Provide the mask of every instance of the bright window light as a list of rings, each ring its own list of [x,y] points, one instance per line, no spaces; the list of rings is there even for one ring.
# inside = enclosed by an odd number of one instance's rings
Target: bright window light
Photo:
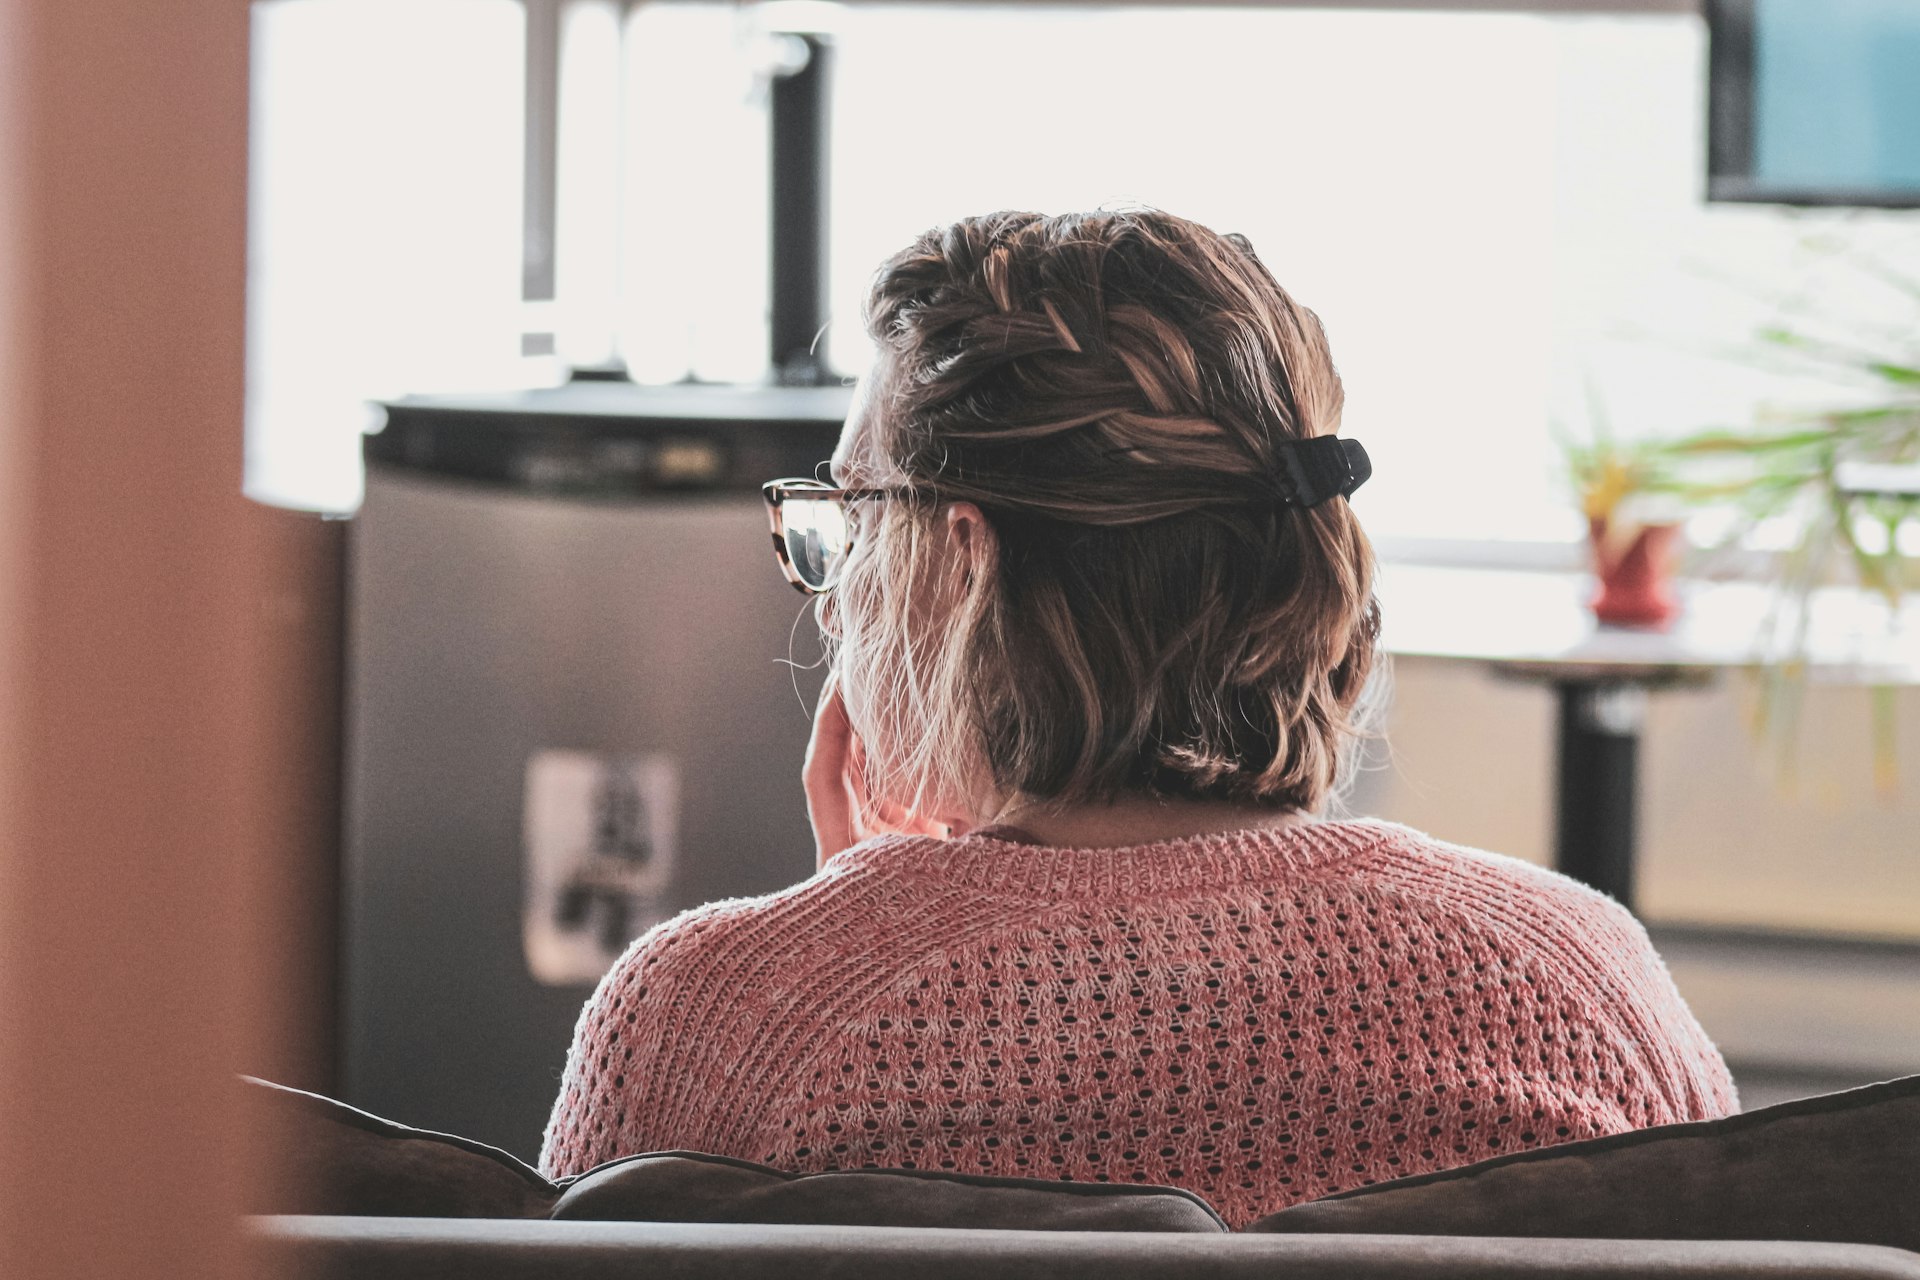
[[[1704,204],[1704,24],[1688,13],[1610,16],[1431,11],[859,5],[838,10],[833,31],[829,357],[856,373],[870,356],[857,314],[871,269],[925,227],[1009,206],[1058,212],[1120,202],[1149,203],[1249,237],[1277,278],[1324,319],[1349,393],[1344,432],[1366,441],[1377,471],[1355,504],[1375,536],[1488,542],[1573,540],[1582,531],[1560,473],[1556,432],[1646,435],[1752,422],[1758,406],[1827,403],[1850,389],[1747,349],[1754,330],[1817,305],[1858,319],[1882,302],[1827,269],[1860,250],[1920,267],[1912,216]],[[512,0],[270,0],[258,5],[250,481],[260,492],[352,506],[364,400],[409,391],[488,387],[551,377],[518,357],[522,11]],[[557,303],[546,321],[564,358],[590,362],[616,351],[640,381],[755,381],[767,375],[766,54],[756,5],[638,5],[622,33],[606,0],[575,0],[563,30]]]
[[[253,6],[253,54],[246,481],[251,496],[283,505],[337,512],[357,508],[361,491],[360,436],[373,419],[367,402],[415,391],[478,389],[518,377],[524,18],[516,0],[270,0]]]

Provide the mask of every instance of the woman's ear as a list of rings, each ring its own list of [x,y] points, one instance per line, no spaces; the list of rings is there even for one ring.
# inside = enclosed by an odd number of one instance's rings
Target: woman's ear
[[[983,573],[997,551],[996,535],[978,506],[970,502],[956,501],[945,506],[945,523],[947,547],[954,560],[966,567],[965,583],[970,586],[977,569]]]

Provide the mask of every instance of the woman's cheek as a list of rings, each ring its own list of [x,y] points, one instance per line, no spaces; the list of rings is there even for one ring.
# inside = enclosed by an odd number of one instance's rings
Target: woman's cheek
[[[836,591],[816,597],[816,623],[823,635],[837,642],[841,638]]]
[[[839,666],[840,688],[854,734],[861,744],[866,763],[867,781],[872,784],[886,777],[897,763],[896,744],[886,727],[889,719],[872,700],[875,692],[856,655],[851,661],[843,660]]]
[[[878,735],[874,709],[869,700],[869,683],[865,677],[862,664],[843,651],[836,665],[841,695],[846,706],[849,720],[855,734],[870,755],[876,749]]]

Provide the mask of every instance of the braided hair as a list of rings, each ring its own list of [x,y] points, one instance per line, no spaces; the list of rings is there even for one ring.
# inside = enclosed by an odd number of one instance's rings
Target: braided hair
[[[881,786],[902,798],[955,793],[955,775],[975,774],[999,794],[1065,802],[1107,799],[1129,792],[1315,809],[1341,779],[1380,628],[1371,547],[1344,500],[1301,511],[1282,504],[1276,444],[1337,432],[1344,397],[1319,320],[1277,284],[1246,241],[1155,210],[1123,210],[1055,216],[1005,211],[930,231],[879,268],[866,313],[879,353],[873,411],[858,455],[872,482],[903,485],[978,504],[992,525],[999,553],[969,584],[938,635],[914,634],[906,620],[913,576],[927,571],[932,525],[926,505],[890,504],[841,581],[839,661],[885,695]]]

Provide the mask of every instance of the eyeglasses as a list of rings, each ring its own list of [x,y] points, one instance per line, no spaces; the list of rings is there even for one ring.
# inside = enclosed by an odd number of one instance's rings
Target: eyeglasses
[[[890,497],[910,490],[835,487],[819,481],[795,478],[770,481],[762,487],[768,508],[776,557],[788,581],[803,594],[816,595],[831,591],[853,543],[846,502]]]

